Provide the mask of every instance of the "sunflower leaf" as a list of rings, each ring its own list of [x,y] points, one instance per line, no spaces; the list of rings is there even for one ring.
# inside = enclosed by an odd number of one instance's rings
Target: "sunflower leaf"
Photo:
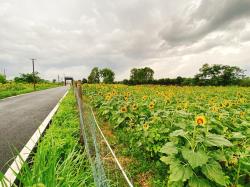
[[[183,181],[183,182],[187,180],[191,177],[193,176],[193,172],[190,166],[184,166],[177,162],[170,164],[170,173],[169,180],[170,182],[175,181]]]
[[[176,147],[172,142],[169,142],[165,144],[160,150],[161,153],[164,153],[169,155],[173,154],[177,154],[178,152],[177,148]]]
[[[208,159],[208,155],[207,157],[206,153],[202,152],[203,151],[193,152],[193,151],[186,148],[185,147],[182,151],[182,156],[183,154],[184,159],[186,159],[191,166],[193,168],[197,168],[195,167],[201,166],[207,163]]]
[[[222,135],[212,134],[208,134],[206,137],[206,141],[205,141],[208,146],[215,146],[219,147],[224,146],[228,146],[228,147],[233,145],[229,140],[225,139]]]
[[[223,172],[221,167],[219,163],[215,161],[211,161],[211,162],[207,164],[202,166],[202,173],[209,179],[216,182],[217,183],[223,186],[227,185],[226,184],[225,175],[224,177],[224,172]]]

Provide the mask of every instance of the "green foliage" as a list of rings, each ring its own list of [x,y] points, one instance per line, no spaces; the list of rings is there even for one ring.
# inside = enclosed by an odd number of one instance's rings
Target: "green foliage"
[[[191,167],[187,165],[184,165],[179,162],[172,162],[171,166],[170,164],[170,169],[169,182],[184,182],[191,178],[193,176],[193,172]]]
[[[113,83],[115,78],[115,74],[111,69],[105,68],[101,70],[100,73],[100,74],[103,79],[103,83],[109,84]]]
[[[79,127],[78,112],[75,106],[76,102],[72,91],[70,91],[61,104],[57,113],[54,117],[50,126],[42,140],[38,145],[36,152],[35,152],[31,163],[25,163],[25,165],[21,172],[18,176],[18,180],[20,181],[20,186],[39,186],[39,184],[46,186],[59,186],[57,187],[66,186],[94,186],[94,182],[91,168],[86,155],[78,144],[79,134]]]
[[[206,140],[206,144],[209,146],[219,146],[217,147],[224,146],[232,146],[232,143],[226,139],[222,136],[221,135],[213,134],[209,133],[208,135],[207,133]]]
[[[170,142],[166,143],[161,149],[160,152],[163,153],[168,154],[169,155],[178,153],[178,151],[176,147],[172,142]]]
[[[214,85],[216,86],[221,85],[225,86],[226,85],[234,85],[239,83],[240,81],[244,76],[244,71],[238,67],[236,66],[232,66],[216,64],[210,66],[209,64],[204,64],[200,70],[199,69],[200,73],[195,76],[196,83],[199,85]]]
[[[201,86],[222,86],[231,85],[250,86],[250,83],[249,78],[244,78],[244,70],[243,70],[236,66],[232,66],[216,64],[213,65],[205,64],[199,69],[200,73],[196,74],[194,78],[187,78],[179,76],[176,78],[163,78],[156,80],[153,79],[153,75],[154,73],[152,69],[148,68],[143,68],[139,69],[133,68],[131,71],[130,80],[124,79],[121,83],[128,85],[143,84],[169,85],[190,86],[198,85]],[[149,73],[144,73],[147,72]]]
[[[88,77],[88,83],[99,83],[100,81],[100,73],[98,68],[96,67],[94,67],[91,71],[90,75]]]
[[[4,83],[8,82],[6,80],[6,77],[4,75],[0,74],[0,83],[4,84]]]
[[[191,166],[193,169],[199,166],[201,166],[207,163],[208,159],[208,157],[206,153],[202,151],[198,151],[196,152],[186,148],[183,148],[181,152],[182,152],[182,155],[184,159],[188,161],[188,162]]]
[[[28,93],[34,91],[33,86],[33,84],[22,83],[8,82],[10,83],[1,84],[0,82],[0,99],[25,93]],[[61,84],[49,83],[40,83],[36,84],[36,90],[42,90],[50,88],[52,88],[56,87],[61,86]]]
[[[148,67],[144,67],[146,68],[134,68],[131,70],[130,77],[130,81],[134,84],[143,84],[148,83],[153,80],[154,71],[150,68]]]
[[[224,174],[224,172],[223,172],[221,167],[219,163],[215,161],[212,161],[202,167],[202,172],[206,177],[212,181],[214,181],[219,184],[223,186],[226,186],[226,180]]]
[[[82,80],[82,84],[84,84],[88,82],[86,78],[83,78]]]
[[[189,183],[188,183],[190,187],[211,187],[211,184],[210,186],[209,181],[203,178],[199,178],[195,176],[193,176],[189,181]]]
[[[47,81],[46,81],[40,78],[39,76],[39,72],[35,72],[34,75],[34,77],[32,73],[20,74],[20,76],[19,77],[15,77],[14,80],[15,82],[20,83],[33,83],[35,80],[35,83],[49,82]]]
[[[246,186],[250,184],[249,177],[250,156],[249,141],[250,133],[249,129],[250,99],[249,88],[243,87],[194,87],[156,86],[152,85],[142,86],[106,85],[85,85],[84,94],[90,99],[93,106],[95,107],[100,118],[110,122],[115,131],[119,133],[119,141],[126,145],[128,150],[128,154],[135,158],[143,159],[145,167],[152,163],[165,165],[165,172],[152,171],[153,174],[162,177],[160,182],[157,182],[158,186],[164,186],[165,182],[170,186],[178,186],[182,187],[187,186],[211,186],[215,187],[224,186]],[[205,122],[201,124],[197,122],[197,116],[204,116]],[[165,175],[166,180],[163,179]]]
[[[250,77],[245,77],[247,78],[242,78],[244,79],[240,80],[240,84],[238,85],[243,86],[245,86],[250,87]]]

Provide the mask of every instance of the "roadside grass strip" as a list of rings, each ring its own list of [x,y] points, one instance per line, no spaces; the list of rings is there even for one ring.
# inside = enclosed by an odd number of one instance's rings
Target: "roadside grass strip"
[[[57,113],[53,118],[50,126],[46,133],[39,143],[31,158],[28,162],[25,162],[21,171],[17,176],[18,182],[16,186],[48,187],[61,186],[94,186],[94,181],[92,175],[92,171],[85,153],[82,147],[78,144],[79,136],[79,125],[78,112],[76,108],[76,102],[72,90],[71,90],[62,102]]]
[[[15,96],[27,93],[33,92],[33,84],[21,83],[11,83],[1,84],[0,82],[0,99],[6,98],[8,97]],[[40,83],[36,84],[36,91],[43,90],[56,87],[61,86],[61,84],[49,83]]]

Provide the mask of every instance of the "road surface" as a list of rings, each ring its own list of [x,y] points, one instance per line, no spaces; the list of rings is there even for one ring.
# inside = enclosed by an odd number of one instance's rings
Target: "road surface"
[[[6,166],[7,161],[10,165],[15,157],[16,156],[12,154],[18,152],[14,149],[20,151],[28,141],[36,130],[65,93],[68,88],[66,87],[59,87],[55,88],[34,92],[27,94],[5,99],[0,101],[0,172],[5,173],[8,167],[8,163]]]

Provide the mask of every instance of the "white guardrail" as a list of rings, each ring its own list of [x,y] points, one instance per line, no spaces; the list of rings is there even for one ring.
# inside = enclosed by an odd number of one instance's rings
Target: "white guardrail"
[[[30,139],[27,143],[23,148],[19,154],[15,159],[9,168],[5,173],[3,181],[0,181],[0,187],[11,187],[14,183],[16,179],[16,176],[20,171],[24,163],[28,158],[30,154],[35,147],[43,133],[51,121],[52,118],[58,109],[61,102],[68,93],[68,89],[67,91],[50,113],[48,115],[42,123],[38,128]]]

